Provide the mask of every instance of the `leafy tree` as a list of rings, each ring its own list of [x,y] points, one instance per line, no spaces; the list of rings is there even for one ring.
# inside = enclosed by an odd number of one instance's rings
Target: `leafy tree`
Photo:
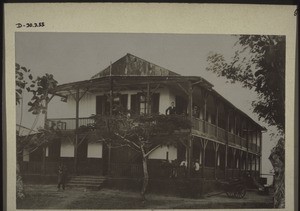
[[[117,115],[106,117],[96,115],[93,117],[95,120],[95,125],[91,126],[96,130],[99,137],[114,146],[127,146],[139,153],[142,157],[143,175],[143,183],[141,193],[142,200],[145,200],[145,195],[149,181],[148,166],[148,159],[150,154],[161,145],[170,144],[175,144],[179,142],[184,142],[187,138],[187,133],[183,132],[191,128],[190,122],[186,117],[173,115],[169,116],[161,115],[144,115],[132,117],[121,113]],[[177,133],[175,132],[181,130],[181,132]]]
[[[219,76],[226,77],[230,83],[240,82],[245,87],[254,90],[258,95],[258,99],[252,103],[255,113],[270,125],[278,128],[281,133],[284,133],[285,117],[284,119],[285,107],[285,36],[255,35],[240,35],[236,44],[239,48],[235,53],[231,61],[227,62],[222,54],[214,53],[208,56],[207,60],[209,63],[207,70],[215,73]]]
[[[30,74],[30,69],[25,68],[27,67],[20,66],[17,62],[15,65],[15,74],[16,90],[15,88],[16,96],[16,103],[17,105],[20,104],[22,97],[23,90],[28,88],[33,85],[34,82],[32,81],[33,77],[31,73]]]
[[[285,140],[282,138],[280,138],[276,146],[272,149],[269,159],[271,162],[274,168],[275,177],[274,178],[274,190],[275,188],[274,197],[274,207],[279,208],[284,208],[285,206],[285,177],[284,171],[285,167]]]
[[[207,60],[209,63],[207,70],[215,73],[219,76],[225,77],[230,83],[240,82],[245,87],[254,90],[258,95],[258,100],[252,102],[254,112],[261,118],[271,126],[276,126],[280,134],[284,136],[285,128],[285,51],[286,43],[285,36],[257,35],[240,35],[236,44],[239,48],[235,53],[232,59],[228,62],[226,61],[224,56],[218,53],[214,53],[208,56]],[[273,149],[269,158],[275,170],[275,180],[274,207],[284,207],[285,202],[284,187],[284,160],[285,153],[284,142],[284,138],[281,138],[278,142],[276,147]]]
[[[28,104],[29,106],[29,112],[37,116],[41,113],[45,114],[45,121],[47,117],[47,106],[51,98],[49,98],[48,93],[57,86],[57,81],[53,79],[53,75],[46,74],[46,76],[38,77],[34,80],[32,75],[29,69],[16,63],[15,69],[16,77],[15,75],[16,85],[15,91],[16,93],[16,104],[21,106],[21,116],[20,125],[19,129],[16,134],[17,144],[17,155],[22,155],[24,148],[28,149],[30,153],[34,152],[36,150],[40,147],[44,148],[50,141],[54,140],[54,138],[57,134],[57,132],[50,128],[49,129],[45,123],[44,129],[40,129],[38,134],[30,135],[37,121],[35,121],[27,135],[22,137],[19,134],[21,127],[22,122],[23,102],[23,97],[24,91],[26,91],[33,94],[33,96]],[[24,198],[25,196],[23,185],[22,178],[20,174],[19,163],[17,163],[17,198],[20,199]]]
[[[37,77],[36,80],[33,80],[33,84],[29,87],[26,88],[29,93],[30,91],[33,95],[30,102],[27,103],[30,107],[28,111],[35,115],[40,113],[47,114],[47,106],[51,99],[49,96],[49,93],[54,90],[58,83],[54,78],[52,74],[45,74],[45,75],[41,77]]]
[[[18,135],[20,131],[21,127],[22,119],[23,99],[23,91],[31,85],[32,85],[32,76],[30,73],[30,69],[28,69],[16,63],[15,66],[15,80],[16,84],[15,88],[16,100],[16,105],[20,105],[21,103],[21,111],[20,126],[16,134],[17,134],[16,139],[17,137],[17,147],[19,147],[20,138]],[[23,181],[21,176],[20,173],[20,169],[18,161],[17,160],[16,179],[16,191],[17,199],[22,199],[25,197],[25,193],[23,185]],[[19,155],[19,151],[17,148],[17,152]]]

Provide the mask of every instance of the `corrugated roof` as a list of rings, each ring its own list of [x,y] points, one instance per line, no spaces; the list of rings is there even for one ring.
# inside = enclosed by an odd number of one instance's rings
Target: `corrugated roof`
[[[176,73],[152,63],[138,57],[134,55],[127,53],[126,55],[121,58],[110,65],[109,66],[92,77],[92,79],[99,78],[105,76],[111,76],[109,75],[116,76],[114,75],[122,76],[120,75],[133,76],[172,76],[176,75],[180,75]]]

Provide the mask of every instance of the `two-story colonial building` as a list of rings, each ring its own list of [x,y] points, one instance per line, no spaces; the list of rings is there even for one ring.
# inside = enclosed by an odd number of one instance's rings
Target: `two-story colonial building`
[[[208,178],[221,178],[238,177],[246,170],[257,177],[261,171],[262,134],[265,129],[236,107],[213,89],[213,85],[198,76],[183,76],[130,54],[127,54],[88,80],[80,81],[59,85],[52,94],[63,99],[62,106],[58,106],[51,102],[48,104],[47,123],[58,128],[62,131],[62,137],[47,147],[45,155],[46,174],[55,174],[58,163],[62,161],[66,163],[71,173],[98,175],[109,175],[113,177],[139,177],[143,174],[139,156],[133,151],[125,147],[113,148],[103,140],[99,140],[92,132],[84,133],[75,133],[76,129],[93,123],[92,114],[113,115],[114,111],[114,105],[118,105],[136,115],[147,113],[165,114],[168,107],[174,102],[177,115],[188,115],[192,123],[192,128],[188,145],[167,146],[162,145],[150,154],[149,158],[153,164],[149,166],[150,176],[155,177],[163,176],[164,168],[159,166],[162,161],[186,160],[191,170],[193,161],[198,160],[201,167],[199,177]],[[42,149],[23,159],[23,173],[41,173],[43,156]]]

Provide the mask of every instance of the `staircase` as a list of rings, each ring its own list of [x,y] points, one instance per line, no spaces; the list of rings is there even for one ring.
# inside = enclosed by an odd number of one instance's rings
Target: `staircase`
[[[106,180],[106,177],[102,176],[83,175],[82,175],[78,176],[71,176],[70,180],[67,182],[66,186],[69,187],[74,188],[72,187],[79,188],[90,189],[97,190],[101,189],[103,185]]]

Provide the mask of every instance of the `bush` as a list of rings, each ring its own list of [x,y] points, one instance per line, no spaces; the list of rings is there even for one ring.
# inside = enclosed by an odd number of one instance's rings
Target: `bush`
[[[24,199],[25,197],[25,193],[23,183],[22,178],[20,174],[19,167],[18,163],[17,165],[17,169],[16,176],[17,174],[16,183],[16,195],[17,199]]]

